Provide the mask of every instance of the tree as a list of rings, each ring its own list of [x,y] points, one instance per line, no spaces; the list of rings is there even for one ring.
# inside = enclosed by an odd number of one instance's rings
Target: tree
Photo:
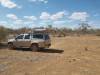
[[[52,25],[48,25],[48,28],[51,29],[53,28]]]
[[[91,26],[87,23],[83,22],[78,25],[80,25],[79,29],[83,34],[88,33],[89,28],[91,28]]]

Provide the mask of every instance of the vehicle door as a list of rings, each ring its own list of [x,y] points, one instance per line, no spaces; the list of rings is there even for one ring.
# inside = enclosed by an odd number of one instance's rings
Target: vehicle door
[[[31,34],[25,34],[24,37],[23,43],[23,47],[29,47],[31,43]]]
[[[15,45],[17,47],[21,47],[23,43],[22,43],[24,36],[23,34],[20,35],[15,38],[14,46]]]

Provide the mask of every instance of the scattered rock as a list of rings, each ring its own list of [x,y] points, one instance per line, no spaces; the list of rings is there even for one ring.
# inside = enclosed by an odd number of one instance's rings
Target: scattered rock
[[[76,59],[71,59],[74,61],[76,61]]]
[[[85,51],[89,51],[90,50],[86,47],[85,46]]]

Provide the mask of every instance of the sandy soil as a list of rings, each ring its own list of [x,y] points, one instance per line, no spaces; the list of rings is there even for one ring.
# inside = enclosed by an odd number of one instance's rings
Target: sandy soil
[[[0,49],[0,75],[100,75],[100,37],[90,36],[71,37],[69,36],[70,37],[56,38],[52,38],[52,47],[50,49],[42,50],[38,52],[34,52],[28,50],[30,49],[20,49],[16,50]]]

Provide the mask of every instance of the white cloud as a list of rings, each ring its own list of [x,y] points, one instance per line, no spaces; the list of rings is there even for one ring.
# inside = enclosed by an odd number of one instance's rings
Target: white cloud
[[[13,20],[17,20],[19,18],[14,14],[8,14],[5,16]]]
[[[32,21],[27,21],[22,24],[29,25],[31,24],[31,25],[35,23]]]
[[[50,18],[50,14],[46,12],[42,12],[40,16],[40,19],[47,20]]]
[[[52,20],[56,20],[64,18],[65,15],[67,15],[67,12],[63,11],[59,11],[61,12],[58,12],[54,14],[52,14],[52,15],[47,12],[42,12],[40,16],[40,19],[45,20],[49,20],[47,19]]]
[[[41,2],[47,4],[48,2],[48,0],[28,0],[31,2]]]
[[[18,25],[23,24],[23,20],[17,19],[19,20],[15,20],[13,23]]]
[[[48,0],[37,0],[44,3],[46,3],[44,4],[48,3]]]
[[[25,21],[27,20],[18,19],[18,20],[13,21],[13,24],[18,25],[24,25],[22,26],[30,25],[34,24],[34,21],[28,21],[30,20]]]
[[[100,21],[98,20],[91,20],[89,22],[88,20],[88,24],[92,27],[90,28],[96,28],[100,27]]]
[[[89,16],[87,12],[74,12],[74,14],[73,12],[71,16],[69,16],[69,18],[73,20],[86,21]]]
[[[0,0],[0,4],[5,7],[9,8],[13,8],[17,7],[17,4],[16,4],[10,0]]]
[[[30,20],[34,20],[34,21],[38,19],[34,16],[24,16],[24,18]]]
[[[66,12],[64,11],[60,11],[62,12],[59,12],[55,14],[51,15],[50,19],[51,17],[51,20],[56,20],[60,19],[64,17],[65,14],[66,16]]]
[[[25,26],[26,28],[26,25],[31,25],[29,26],[33,25],[35,20],[36,20],[38,19],[34,16],[24,16],[22,19],[17,17],[15,14],[7,14],[6,17],[12,20],[12,23],[14,26],[15,24],[17,28],[24,27]]]
[[[65,20],[62,20],[58,21],[54,21],[53,24],[56,25],[62,25],[66,23],[66,21]]]
[[[8,23],[5,21],[0,21],[0,25],[6,25]]]

